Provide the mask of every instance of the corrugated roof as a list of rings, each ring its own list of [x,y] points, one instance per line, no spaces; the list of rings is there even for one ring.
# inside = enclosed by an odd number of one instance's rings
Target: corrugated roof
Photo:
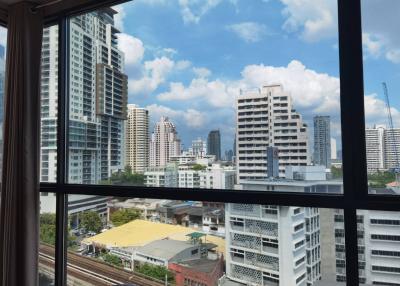
[[[173,225],[148,221],[142,220],[135,220],[125,224],[111,229],[107,231],[83,240],[82,243],[91,244],[93,243],[101,247],[127,247],[142,246],[156,240],[167,239],[165,238],[183,241],[187,241],[189,239],[186,235],[194,232],[198,230],[177,225]],[[204,242],[210,242],[217,245],[216,251],[220,253],[225,253],[225,239],[211,235],[207,235],[200,239]]]

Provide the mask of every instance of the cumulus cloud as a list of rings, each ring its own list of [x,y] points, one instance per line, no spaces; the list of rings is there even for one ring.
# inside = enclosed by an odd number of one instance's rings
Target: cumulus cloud
[[[173,68],[175,64],[172,60],[166,57],[160,57],[162,58],[157,58],[151,61],[146,61],[144,64],[144,69],[143,71],[144,75],[139,79],[135,79],[129,80],[129,91],[133,93],[139,93],[148,94],[152,92],[157,89],[160,84],[164,83],[168,74]]]
[[[261,40],[267,33],[267,28],[265,25],[253,22],[244,22],[240,23],[234,24],[227,26],[228,30],[232,31],[239,37],[246,42],[257,42]]]
[[[118,48],[124,53],[125,59],[125,64],[128,65],[135,65],[139,63],[140,63],[143,58],[144,53],[145,49],[142,41],[141,40],[130,35],[124,33],[120,33],[119,35],[118,33]]]
[[[388,125],[388,114],[385,102],[381,99],[375,94],[366,95],[364,98],[365,112],[366,122],[367,126],[372,126],[376,124],[383,125]],[[400,127],[400,111],[396,108],[392,107],[390,109],[393,120],[394,127]]]
[[[126,16],[126,13],[124,8],[123,5],[118,5],[111,7],[118,13],[114,15],[114,22],[115,26],[119,31],[123,32],[124,30],[124,20]]]
[[[4,47],[6,47],[7,39],[7,29],[3,27],[0,26],[0,45]]]
[[[190,61],[186,60],[179,60],[181,61],[177,61],[175,66],[176,68],[176,70],[180,71],[188,69],[192,64]]]
[[[181,12],[183,20],[185,24],[195,23],[195,24],[199,23],[200,19],[210,10],[220,4],[221,0],[179,0],[179,5],[181,9]]]
[[[300,32],[302,38],[307,41],[315,41],[333,36],[337,36],[337,0],[279,0],[286,6],[281,13],[287,18],[282,28],[288,32]]]
[[[168,107],[161,105],[153,104],[146,107],[151,115],[153,122],[158,121],[161,116],[165,116],[169,117],[173,121],[178,122],[187,126],[191,128],[199,128],[204,127],[207,121],[207,117],[206,114],[197,110],[191,108],[184,111],[180,110],[172,109]]]
[[[194,66],[193,71],[196,76],[196,77],[201,78],[206,78],[210,76],[211,75],[211,71],[209,69],[202,67],[195,67]]]

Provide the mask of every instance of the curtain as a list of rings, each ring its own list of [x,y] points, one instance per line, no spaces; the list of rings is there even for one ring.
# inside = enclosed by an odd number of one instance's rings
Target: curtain
[[[38,285],[39,203],[39,163],[40,141],[40,70],[41,48],[43,26],[41,12],[31,12],[32,3],[21,2],[9,7],[5,89],[5,107],[3,161],[0,213],[0,286],[17,286]]]

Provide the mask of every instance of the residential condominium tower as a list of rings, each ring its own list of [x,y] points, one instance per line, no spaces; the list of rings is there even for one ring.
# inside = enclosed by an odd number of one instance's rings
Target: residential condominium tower
[[[329,168],[331,163],[331,147],[330,124],[330,116],[315,116],[313,120],[314,122],[314,156],[313,160],[315,165],[322,165]]]
[[[209,132],[207,140],[207,154],[210,155],[215,155],[217,161],[221,160],[221,140],[220,131],[218,130],[213,130]]]
[[[125,142],[125,164],[131,167],[132,172],[139,173],[143,173],[149,165],[149,155],[150,157],[149,148],[149,114],[148,110],[139,107],[133,104],[128,104],[128,118],[126,123]]]
[[[400,128],[386,129],[385,126],[379,125],[370,128],[366,128],[366,145],[367,165],[367,169],[369,173],[375,173],[373,172],[388,170],[399,167],[400,155]]]
[[[114,16],[116,12],[108,7],[86,14],[71,18],[69,36],[69,124],[69,172],[68,181],[72,183],[92,184],[110,177],[111,173],[115,170],[123,168],[123,130],[126,117],[127,91],[127,76],[123,73],[124,61],[124,56],[117,46],[117,30],[114,25]],[[55,181],[56,175],[56,159],[57,93],[58,53],[58,29],[56,25],[44,30],[42,56],[41,107],[41,135],[41,181]]]
[[[301,115],[294,110],[291,98],[289,93],[284,91],[282,85],[265,86],[260,90],[243,93],[237,98],[236,107],[237,114],[236,131],[236,157],[238,182],[245,180],[263,180],[268,177],[267,166],[267,148],[271,146],[278,148],[279,168],[279,176],[284,177],[285,173],[285,166],[294,165],[294,166],[307,165],[310,163],[308,148],[307,126],[302,121]]]
[[[181,151],[181,142],[178,136],[175,125],[166,117],[161,117],[160,121],[156,123],[154,129],[153,133],[151,137],[150,146],[150,167],[165,167],[170,161],[171,156],[176,156],[180,155]]]

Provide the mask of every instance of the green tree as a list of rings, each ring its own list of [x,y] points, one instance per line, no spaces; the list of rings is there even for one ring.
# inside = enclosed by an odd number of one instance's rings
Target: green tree
[[[55,225],[56,215],[53,213],[42,213],[44,214],[40,214],[40,242],[49,244],[54,245],[55,243],[55,239],[56,229]]]
[[[86,231],[92,231],[98,233],[102,229],[103,225],[101,220],[97,212],[91,211],[87,211],[80,214],[80,226],[86,229]]]
[[[121,209],[116,211],[112,214],[110,218],[114,226],[119,226],[129,222],[136,219],[140,218],[141,214],[140,211],[134,208],[130,208],[128,209]]]
[[[371,174],[368,175],[368,178],[369,186],[374,187],[385,187],[386,185],[387,184],[396,180],[396,177],[394,173],[392,172],[384,171],[386,172],[379,172]]]
[[[144,275],[154,278],[158,280],[165,281],[165,278],[167,274],[167,278],[168,282],[173,283],[174,281],[174,277],[173,273],[166,268],[162,266],[150,265],[152,264],[144,263],[146,264],[142,264],[137,268],[137,272],[138,272]]]
[[[104,254],[103,253],[102,257],[105,262],[114,266],[121,267],[123,266],[121,259],[118,256],[108,253]]]
[[[339,167],[332,166],[331,168],[332,178],[335,179],[341,178],[343,177],[343,173],[342,168],[337,168]]]
[[[193,170],[196,171],[201,171],[206,169],[207,167],[203,165],[199,164],[194,164],[192,167]]]
[[[109,183],[115,185],[127,185],[144,186],[145,178],[146,177],[142,174],[134,173],[133,174],[132,169],[130,166],[126,166],[124,170],[125,171],[119,171],[112,174],[110,178]]]

